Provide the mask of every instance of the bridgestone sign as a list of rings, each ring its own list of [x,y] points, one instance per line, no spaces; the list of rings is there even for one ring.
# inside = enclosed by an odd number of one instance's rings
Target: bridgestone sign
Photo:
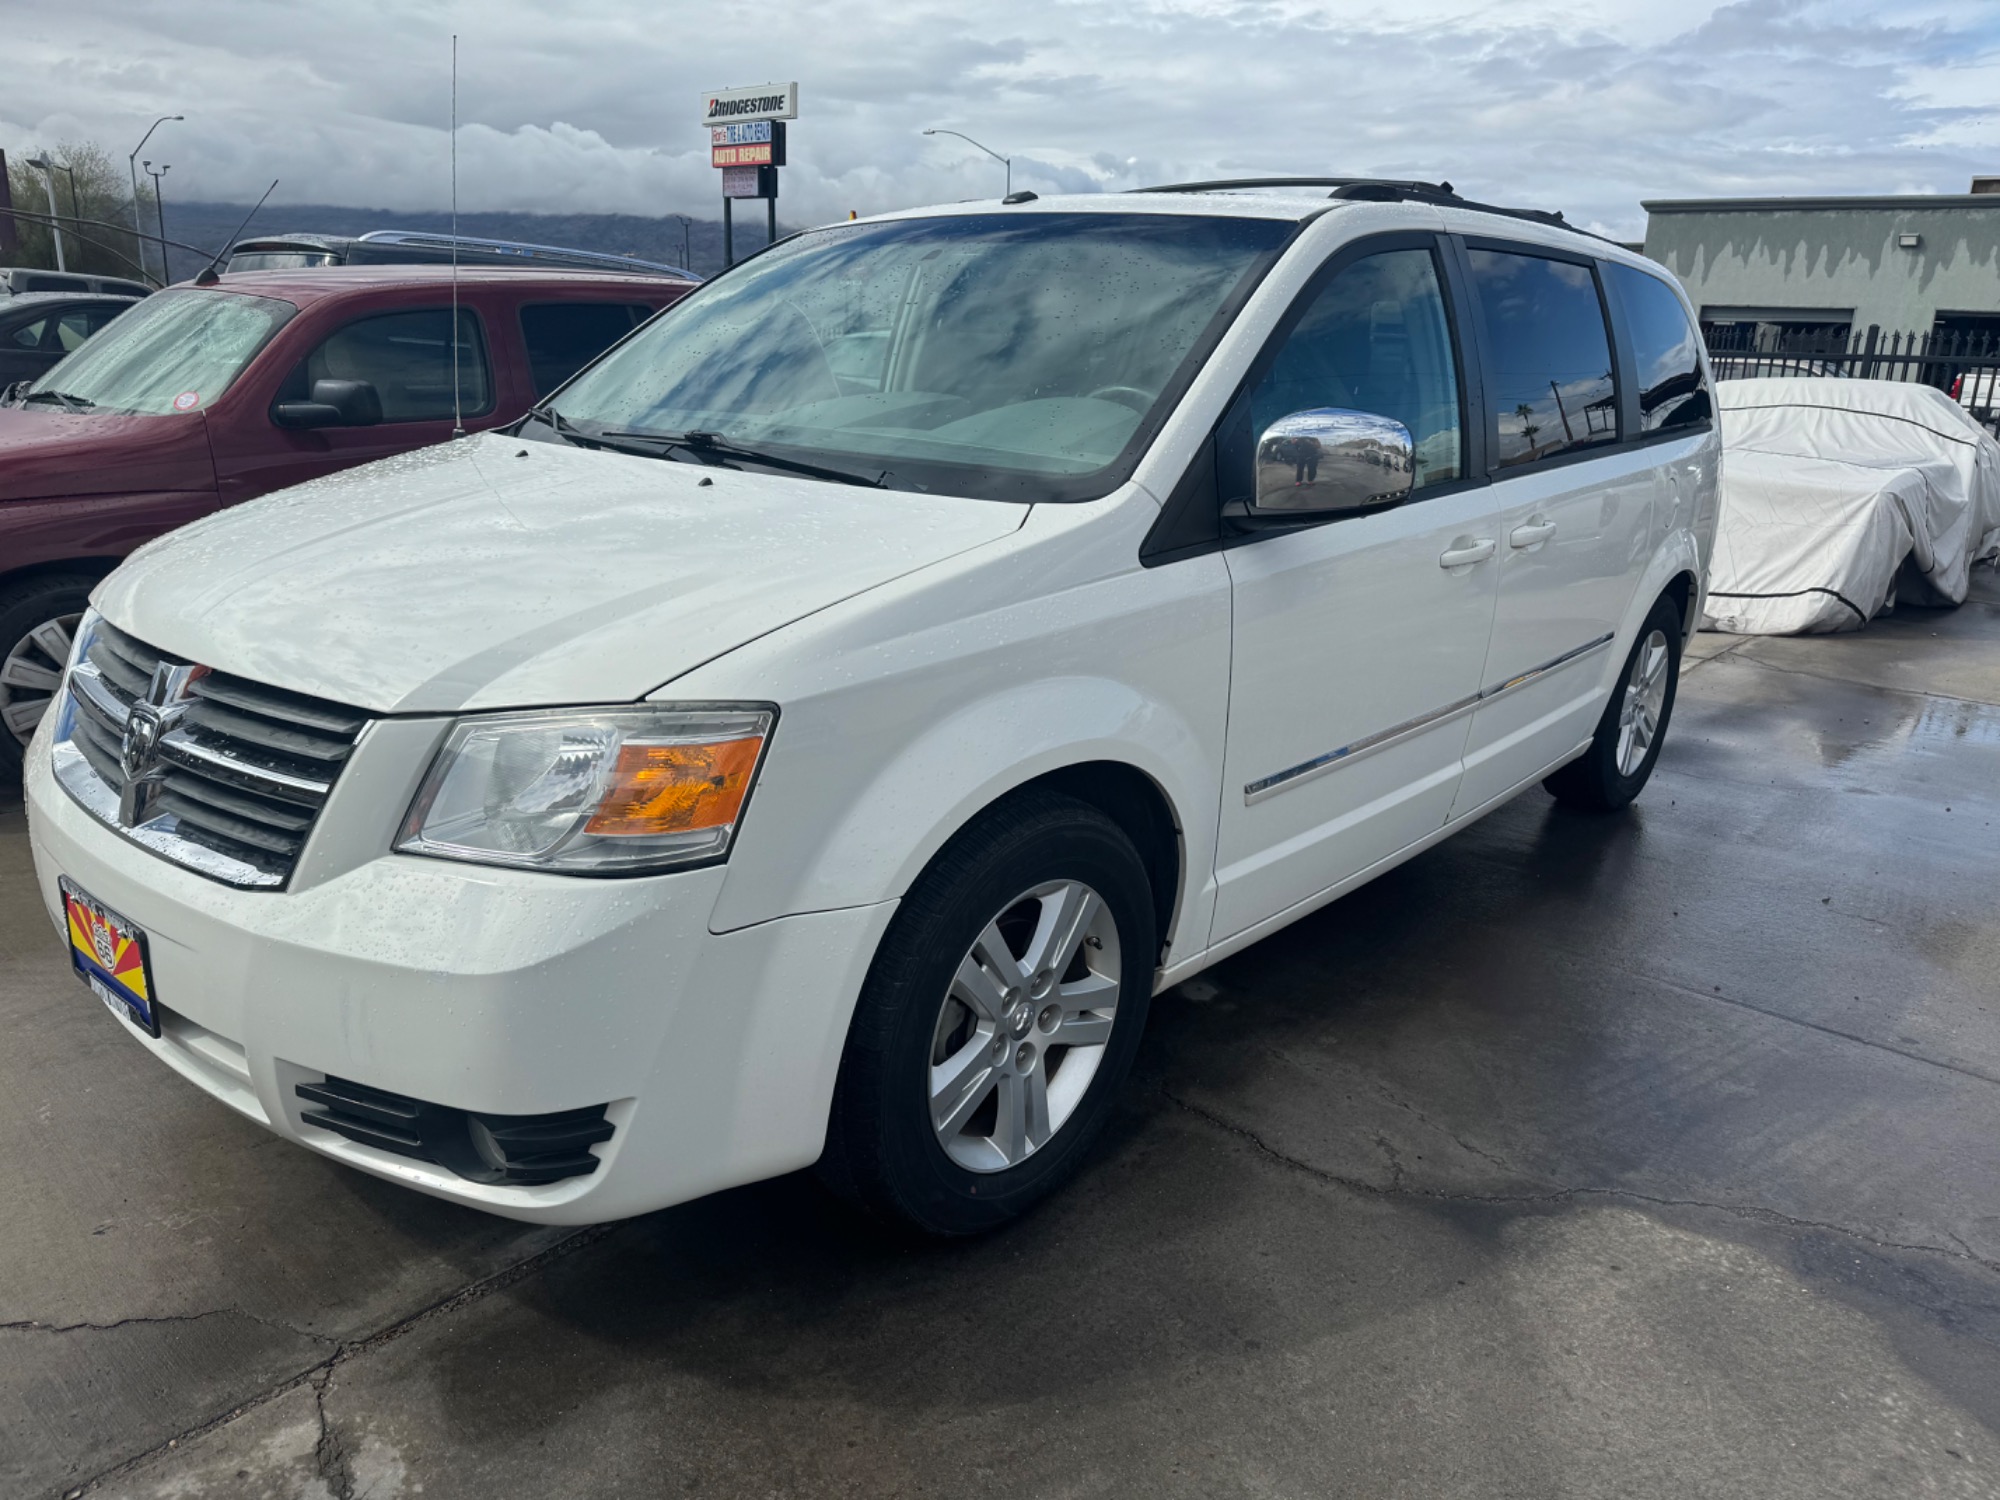
[[[797,117],[797,82],[714,91],[702,97],[703,124],[715,125],[747,120],[791,120]]]

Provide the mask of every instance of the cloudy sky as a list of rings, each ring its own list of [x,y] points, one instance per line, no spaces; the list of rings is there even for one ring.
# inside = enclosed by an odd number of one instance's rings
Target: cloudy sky
[[[1756,0],[1720,6],[1700,0],[1403,0],[1392,6],[1322,0],[842,0],[659,4],[624,0],[345,0],[335,5],[256,0],[81,0],[16,7],[7,25],[0,150],[91,137],[122,157],[157,114],[186,113],[147,148],[185,199],[250,200],[278,176],[273,203],[324,202],[424,210],[446,202],[450,35],[460,35],[460,197],[464,208],[716,214],[717,189],[697,100],[710,87],[799,79],[802,104],[784,180],[784,213],[796,222],[999,192],[1000,166],[924,126],[956,127],[1013,156],[1015,187],[1087,191],[1206,176],[1293,173],[1446,177],[1471,197],[1565,209],[1573,220],[1628,237],[1642,231],[1641,198],[1716,194],[1962,192],[1973,172],[2000,172],[2000,5],[1987,0]]]

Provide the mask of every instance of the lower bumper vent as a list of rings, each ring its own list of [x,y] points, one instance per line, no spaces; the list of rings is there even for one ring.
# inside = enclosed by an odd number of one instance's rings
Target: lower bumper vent
[[[333,1132],[360,1144],[439,1166],[473,1182],[516,1186],[539,1185],[593,1173],[601,1163],[589,1147],[612,1138],[615,1128],[606,1118],[606,1105],[539,1115],[482,1114],[429,1103],[329,1076],[320,1082],[297,1084],[297,1097],[320,1108],[304,1113],[304,1122]]]

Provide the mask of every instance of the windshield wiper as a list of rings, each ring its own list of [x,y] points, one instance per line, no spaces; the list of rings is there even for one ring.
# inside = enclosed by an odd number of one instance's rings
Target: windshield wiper
[[[57,390],[29,391],[18,399],[23,407],[30,402],[39,401],[47,401],[59,404],[66,410],[74,412],[84,412],[94,409],[95,403],[75,395]]]
[[[552,409],[538,406],[528,409],[527,417],[541,422],[566,441],[578,447],[615,451],[637,456],[665,458],[678,443],[654,438],[643,433],[595,433],[587,431]],[[645,446],[633,440],[645,440]]]
[[[679,435],[659,434],[657,440],[679,446],[700,456],[712,455],[718,459],[733,459],[804,476],[869,488],[887,489],[890,471],[884,470],[873,476],[850,470],[786,457],[734,442],[720,434],[707,431],[690,431]],[[643,437],[647,434],[633,433],[624,436]]]

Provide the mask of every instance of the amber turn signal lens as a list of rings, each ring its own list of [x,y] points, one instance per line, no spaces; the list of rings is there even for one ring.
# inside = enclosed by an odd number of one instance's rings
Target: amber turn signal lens
[[[720,827],[732,823],[741,811],[763,742],[758,736],[706,744],[622,745],[609,785],[585,832],[605,836],[644,836]]]

